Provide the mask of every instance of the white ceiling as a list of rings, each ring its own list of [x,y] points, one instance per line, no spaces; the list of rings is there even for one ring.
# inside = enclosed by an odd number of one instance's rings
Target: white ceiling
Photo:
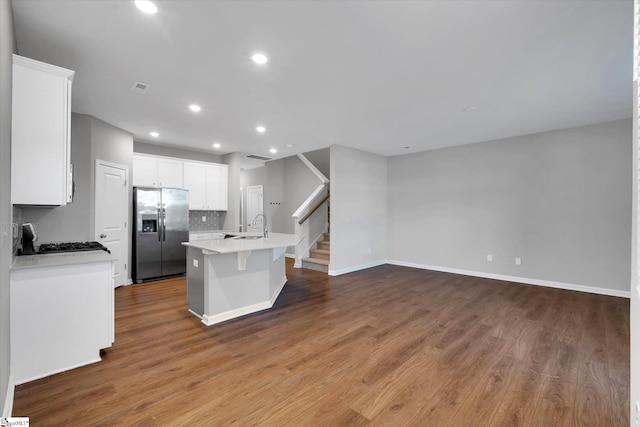
[[[268,149],[275,146],[278,158],[338,143],[387,156],[632,117],[632,51],[633,1],[582,1],[496,1],[156,1],[160,12],[148,16],[135,9],[133,1],[103,0],[12,0],[19,54],[75,70],[72,111],[91,115],[133,133],[136,140],[224,154],[237,151],[271,156]],[[265,51],[271,60],[263,67],[249,60],[253,51]],[[151,85],[145,95],[129,91],[135,81]],[[189,103],[199,103],[204,109],[196,115],[186,108]],[[268,131],[260,136],[254,129],[257,124],[264,124]],[[154,129],[162,135],[156,140],[148,135]],[[222,142],[221,150],[211,148],[214,141]],[[476,110],[465,112],[467,106],[476,106]]]

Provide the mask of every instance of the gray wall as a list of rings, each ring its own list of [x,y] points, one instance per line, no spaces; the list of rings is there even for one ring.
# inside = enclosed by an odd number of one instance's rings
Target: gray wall
[[[329,274],[340,274],[378,264],[384,263],[387,257],[387,159],[381,156],[337,145],[330,146],[331,154],[330,172],[331,212],[330,218],[331,240],[331,256]]]
[[[635,406],[637,401],[640,401],[640,284],[638,274],[638,268],[640,260],[639,256],[640,252],[638,245],[640,244],[639,234],[640,230],[640,212],[639,205],[640,197],[639,172],[640,164],[640,151],[638,135],[638,82],[634,80],[633,148],[630,154],[633,161],[633,206],[632,229],[631,272],[630,330],[630,420],[634,420],[637,415]]]
[[[211,153],[200,152],[163,146],[135,141],[133,149],[135,153],[148,154],[169,157],[178,158],[188,160],[204,161],[216,163],[222,163],[222,156]]]
[[[36,228],[39,242],[74,241],[86,241],[93,240],[93,231],[91,227],[93,207],[92,202],[93,189],[92,182],[91,147],[91,116],[74,114],[73,112],[71,122],[71,161],[74,167],[74,174],[75,190],[73,203],[56,208],[46,207],[26,207],[22,209],[22,221],[27,222],[33,222]]]
[[[292,215],[298,208],[322,182],[317,177],[296,155],[285,158],[267,162],[264,167],[243,170],[241,176],[241,184],[246,203],[246,190],[247,186],[263,185],[263,211],[268,217],[268,230],[275,232],[294,234],[295,230]],[[246,208],[244,221],[244,225],[253,218],[246,218]],[[293,252],[292,248],[289,252]]]
[[[131,172],[132,164],[133,143],[132,135],[124,131],[91,116],[72,113],[71,127],[71,156],[74,167],[74,180],[76,188],[73,203],[65,206],[52,208],[43,207],[26,207],[22,209],[23,218],[24,222],[33,222],[37,228],[40,242],[94,240],[94,213],[95,163],[96,159],[127,166]]]
[[[38,238],[40,242],[72,241],[95,241],[94,231],[95,215],[95,163],[97,159],[121,165],[128,167],[131,175],[133,148],[133,138],[131,134],[89,115],[73,114],[71,122],[71,156],[74,167],[74,180],[76,188],[73,204],[54,208],[26,207],[22,209],[22,221],[27,222],[33,222],[38,232]],[[130,185],[128,204],[131,218],[132,194]],[[131,239],[129,238],[129,254],[128,265],[131,265]]]
[[[240,224],[240,180],[242,155],[239,153],[233,153],[222,156],[221,163],[228,165],[228,209],[224,221],[224,230],[238,231]]]
[[[12,260],[12,243],[11,234],[12,210],[10,190],[10,183],[11,117],[12,55],[16,50],[11,3],[7,0],[0,0],[0,142],[0,227],[2,231],[2,237],[0,237],[0,415],[10,415],[5,405],[10,377],[10,329],[9,306],[10,297],[9,292],[9,271]]]
[[[304,156],[327,178],[329,178],[330,172],[330,148],[328,147],[326,148],[305,153],[304,152]]]
[[[284,213],[285,217],[284,222],[284,232],[293,234],[295,230],[293,219],[291,216],[305,201],[322,182],[297,156],[292,156],[284,159],[284,190],[285,200],[283,200],[285,208]]]
[[[389,158],[388,202],[389,210],[389,260],[404,262],[625,291],[629,291],[629,280],[631,193],[631,119],[617,121]],[[515,265],[515,257],[522,258],[522,266]],[[493,254],[493,262],[486,262],[487,254]]]

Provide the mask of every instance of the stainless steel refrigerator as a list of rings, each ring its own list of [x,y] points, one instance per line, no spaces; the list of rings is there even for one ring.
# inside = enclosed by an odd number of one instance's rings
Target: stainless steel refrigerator
[[[182,274],[186,273],[186,247],[180,244],[189,240],[189,224],[188,191],[180,189],[134,187],[133,192],[134,216],[135,225],[133,236],[134,249],[133,254],[134,269],[133,274],[136,284],[152,279]]]

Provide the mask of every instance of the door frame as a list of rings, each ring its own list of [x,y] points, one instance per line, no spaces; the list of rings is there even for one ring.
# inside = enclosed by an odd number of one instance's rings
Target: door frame
[[[260,213],[264,214],[264,189],[263,185],[255,185],[251,186],[247,186],[246,197],[246,215],[245,213],[246,222],[245,231],[248,232],[254,218],[249,218],[250,207],[249,200],[250,200],[249,196],[252,191],[249,190],[259,188],[261,197]],[[263,221],[263,231],[264,229],[264,219]]]
[[[129,179],[129,167],[125,165],[115,163],[96,159],[93,176],[93,234],[94,241],[98,241],[100,230],[97,229],[97,204],[98,184],[97,175],[99,166],[105,166],[114,168],[124,170],[125,174],[125,185],[127,189],[126,195],[126,199],[123,204],[123,217],[126,218],[125,223],[125,235],[123,243],[123,260],[120,261],[128,267],[120,271],[126,270],[126,276],[123,280],[123,285],[128,285],[132,284],[131,269],[131,243],[132,237],[130,232],[131,214],[130,208],[131,194],[131,187]]]

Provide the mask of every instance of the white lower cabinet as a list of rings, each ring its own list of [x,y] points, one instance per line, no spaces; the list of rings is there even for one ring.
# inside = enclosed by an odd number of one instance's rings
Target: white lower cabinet
[[[114,310],[113,261],[109,261],[41,267],[11,269],[10,281],[11,374],[15,384],[20,384],[91,363],[100,361],[100,350],[111,346],[114,341]],[[40,257],[47,255],[34,255]]]

